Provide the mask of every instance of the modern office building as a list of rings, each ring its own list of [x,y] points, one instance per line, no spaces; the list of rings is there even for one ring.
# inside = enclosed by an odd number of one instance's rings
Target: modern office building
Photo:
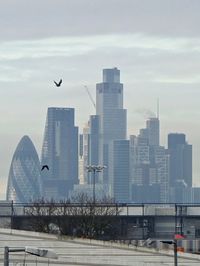
[[[130,136],[130,180],[132,184],[137,185],[142,185],[147,183],[149,178],[147,172],[149,172],[149,163],[150,165],[148,138],[147,140],[146,136],[142,135],[140,130],[140,134],[136,137],[137,136]]]
[[[78,173],[79,179],[79,184],[84,184],[84,166],[83,151],[83,134],[80,134],[79,137],[79,167],[78,165],[79,170],[78,172],[79,174]]]
[[[89,124],[89,133],[90,137],[89,154],[89,164],[92,165],[97,165],[99,162],[99,116],[95,115],[91,115],[90,117]]]
[[[82,168],[83,174],[83,184],[88,184],[89,175],[86,168],[89,163],[89,156],[90,140],[90,132],[89,123],[90,122],[86,123],[83,129],[83,170]]]
[[[111,181],[111,195],[115,200],[117,202],[128,202],[130,199],[129,179],[130,177],[130,159],[129,154],[130,156],[129,140],[114,140],[110,145],[109,162],[111,162],[111,166],[109,168],[109,174]]]
[[[173,187],[170,187],[170,200],[171,202],[180,203],[196,203],[193,200],[193,188],[187,186],[187,185],[184,180],[177,180]]]
[[[143,185],[132,185],[132,193],[131,198],[132,196],[132,202],[137,203],[156,203],[160,202],[160,186],[159,184],[149,185],[150,184],[146,185],[145,184]]]
[[[83,155],[83,134],[79,134],[79,156],[82,157]]]
[[[169,156],[165,148],[159,145],[159,118],[149,118],[146,123],[146,128],[140,130],[139,136],[130,136],[130,195],[132,195],[132,201],[139,202],[142,198],[141,193],[149,189],[149,195],[143,195],[146,203],[149,199],[149,202],[167,202],[169,197]]]
[[[37,200],[41,197],[40,190],[40,182],[39,184],[40,176],[40,164],[37,152],[31,140],[28,136],[24,136],[20,141],[14,153],[11,164],[9,174],[7,188],[7,194],[6,196],[7,200],[11,200],[15,203],[25,203],[32,202]]]
[[[185,134],[179,133],[172,133],[168,134],[168,150],[170,158],[170,185],[171,187],[176,186],[177,180],[179,183],[182,179],[184,182],[188,187],[192,187],[192,145],[188,144],[186,141]]]
[[[194,203],[200,203],[200,187],[195,187],[191,188],[191,202]]]
[[[109,160],[109,145],[115,140],[121,140],[126,139],[126,132],[127,124],[126,111],[123,107],[123,85],[120,81],[120,71],[116,68],[110,69],[103,69],[103,82],[96,85],[96,113],[99,117],[99,164],[108,166],[103,173],[101,183],[106,184],[110,184],[109,176],[108,174],[111,163],[107,160]]]
[[[159,146],[160,144],[160,130],[159,119],[156,117],[153,117],[149,118],[146,122],[146,128],[148,136],[149,144],[151,146]]]
[[[154,182],[154,177],[151,181],[151,175],[150,178],[150,184],[159,184],[160,186],[160,202],[165,203],[167,203],[169,200],[169,155],[167,154],[167,150],[162,146],[155,146],[152,151],[154,160],[151,164],[155,165],[156,175],[157,178]]]
[[[99,163],[99,116],[95,115],[91,115],[89,120],[87,124],[84,126],[83,131],[83,160],[84,184],[91,184],[93,183],[92,178],[92,174],[87,172],[86,166],[91,165],[98,165]],[[97,184],[98,182],[98,178],[99,174],[97,172],[96,179]]]
[[[77,184],[79,185],[74,185],[74,189],[73,190],[70,194],[70,199],[71,197],[72,202],[76,202],[78,199],[79,201],[81,197],[85,199],[86,201],[83,203],[89,203],[93,202],[93,188],[94,190],[93,184]],[[99,202],[104,202],[105,204],[105,199],[109,198],[108,197],[108,192],[103,185],[99,184],[95,184],[95,201],[101,203]],[[80,201],[78,202],[79,204],[80,202]]]
[[[52,107],[48,109],[45,130],[43,144],[42,148],[41,163],[43,165],[49,165],[49,170],[45,169],[42,173],[43,195],[44,198],[52,199],[56,200],[67,199],[69,192],[73,189],[73,185],[78,183],[78,128],[74,124],[74,108],[60,108]]]

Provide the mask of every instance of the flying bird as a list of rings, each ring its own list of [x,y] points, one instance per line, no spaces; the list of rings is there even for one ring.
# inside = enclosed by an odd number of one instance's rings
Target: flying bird
[[[62,79],[61,78],[59,82],[54,81],[55,85],[58,87],[60,87],[62,83]]]
[[[49,169],[48,165],[43,165],[41,169],[42,172],[45,168],[48,170],[49,170]]]

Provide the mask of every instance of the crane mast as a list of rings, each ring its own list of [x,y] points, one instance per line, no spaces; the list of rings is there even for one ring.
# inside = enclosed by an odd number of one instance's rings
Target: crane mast
[[[87,86],[85,84],[84,86],[91,101],[95,109],[96,109],[96,105],[94,100]]]

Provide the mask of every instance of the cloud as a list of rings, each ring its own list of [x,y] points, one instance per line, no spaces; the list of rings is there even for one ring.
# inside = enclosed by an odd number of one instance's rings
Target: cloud
[[[200,52],[200,38],[192,38],[188,39],[184,38],[166,38],[156,37],[140,34],[113,34],[111,35],[101,35],[78,37],[73,37],[51,38],[34,40],[24,41],[9,41],[0,43],[0,61],[7,60],[17,60],[25,58],[35,59],[34,58],[67,56],[69,57],[78,55],[87,54],[92,51],[95,51],[99,49],[138,49],[139,53],[141,56],[154,55],[158,54],[164,51],[167,52],[180,54],[185,53]]]
[[[170,36],[200,36],[199,27],[200,21],[199,12],[200,4],[199,0],[170,0],[166,1],[156,0],[100,0],[44,0],[40,1],[22,0],[1,0],[0,7],[0,23],[1,39],[31,39],[54,36],[79,36],[105,34],[137,33],[141,33],[153,35]]]
[[[152,110],[143,108],[144,109],[136,109],[135,112],[136,113],[140,115],[145,119],[156,117],[155,111],[154,113]]]

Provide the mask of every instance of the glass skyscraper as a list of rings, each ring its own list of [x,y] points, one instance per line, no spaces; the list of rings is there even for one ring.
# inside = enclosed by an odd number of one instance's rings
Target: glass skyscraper
[[[116,140],[112,142],[109,155],[110,157],[109,163],[111,163],[111,167],[109,167],[109,176],[111,180],[110,193],[112,197],[113,198],[118,202],[128,202],[130,198],[129,180],[130,174],[130,163],[129,165],[130,157],[129,140]]]
[[[185,138],[185,134],[181,133],[172,133],[168,134],[168,149],[170,157],[170,186],[175,186],[178,180],[179,182],[182,180],[185,182],[188,187],[192,187],[192,145],[191,145],[187,143]]]
[[[78,128],[74,126],[74,108],[60,108],[52,107],[48,109],[45,130],[42,150],[41,163],[43,165],[49,165],[49,171],[45,169],[42,173],[42,177],[43,197],[45,198],[57,200],[65,199],[68,197],[69,191],[73,189],[73,185],[78,183]]]
[[[38,155],[34,146],[31,140],[28,136],[24,136],[20,141],[17,147],[13,156],[10,168],[8,181],[7,188],[7,200],[12,200],[16,203],[27,203],[31,201],[36,201],[41,197],[40,190],[40,185],[39,181],[40,177],[40,165]]]
[[[103,177],[101,181],[104,184],[110,184],[109,175],[108,177],[109,168],[112,167],[111,162],[109,164],[109,152],[110,150],[109,145],[115,140],[122,140],[126,139],[127,121],[126,115],[126,111],[123,107],[123,85],[120,81],[120,71],[116,68],[110,69],[103,69],[103,82],[96,85],[96,113],[99,117],[99,161],[101,165],[106,165],[107,167],[103,173]]]
[[[165,148],[159,145],[159,118],[149,118],[146,122],[146,128],[140,130],[140,134],[137,136],[130,136],[130,178],[132,186],[132,200],[136,202],[141,202],[142,198],[144,199],[144,202],[167,202],[169,197],[169,156]]]
[[[152,146],[159,146],[160,132],[159,123],[159,119],[156,117],[153,117],[149,118],[146,122],[146,126],[148,137],[149,145]]]

